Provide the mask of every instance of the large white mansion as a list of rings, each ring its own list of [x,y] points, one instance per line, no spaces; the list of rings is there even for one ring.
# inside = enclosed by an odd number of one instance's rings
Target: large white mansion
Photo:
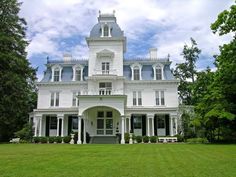
[[[136,135],[159,136],[172,136],[177,134],[178,114],[178,96],[177,92],[178,82],[171,73],[169,57],[160,59],[155,48],[150,49],[150,57],[143,59],[124,59],[124,54],[126,51],[126,38],[123,32],[118,25],[114,14],[103,14],[99,13],[98,22],[92,29],[89,37],[86,38],[89,50],[89,60],[75,60],[69,55],[65,55],[61,61],[48,60],[46,66],[47,67],[43,79],[37,83],[38,89],[38,97],[37,108],[33,111],[32,115],[35,131],[35,136],[66,136],[71,134],[71,132],[79,132],[77,144],[86,143],[82,141],[82,133],[84,137],[86,132],[92,137],[99,137],[116,136],[117,132],[121,134],[121,144],[124,144],[124,132],[132,132]]]

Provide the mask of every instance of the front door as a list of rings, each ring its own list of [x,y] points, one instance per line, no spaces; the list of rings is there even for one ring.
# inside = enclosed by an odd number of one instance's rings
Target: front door
[[[98,111],[97,124],[97,135],[113,135],[113,122],[112,111]]]

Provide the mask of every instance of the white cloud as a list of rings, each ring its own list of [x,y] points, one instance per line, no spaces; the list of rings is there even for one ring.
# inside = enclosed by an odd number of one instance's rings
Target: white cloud
[[[233,2],[230,0],[219,1],[209,0],[158,0],[127,0],[125,1],[115,0],[41,0],[23,0],[21,15],[25,18],[28,23],[28,37],[31,41],[28,50],[29,58],[35,54],[46,53],[57,56],[62,56],[61,45],[65,45],[65,42],[57,42],[64,38],[70,38],[79,34],[84,38],[74,46],[69,47],[71,54],[76,57],[88,57],[88,51],[84,37],[88,36],[91,29],[97,22],[96,18],[100,9],[103,12],[109,12],[116,11],[117,22],[125,33],[129,42],[133,44],[139,44],[148,41],[150,46],[158,48],[158,56],[165,58],[169,52],[174,63],[180,62],[182,58],[180,54],[184,44],[189,42],[190,37],[193,37],[197,42],[202,50],[202,54],[211,56],[218,52],[218,46],[227,41],[230,37],[219,37],[211,33],[210,24],[216,19],[218,14],[225,9],[228,9]],[[140,37],[150,33],[149,29],[154,34],[144,41],[140,41]],[[141,55],[136,51],[126,51],[129,53],[137,53],[137,57]],[[148,48],[145,50],[148,52]]]

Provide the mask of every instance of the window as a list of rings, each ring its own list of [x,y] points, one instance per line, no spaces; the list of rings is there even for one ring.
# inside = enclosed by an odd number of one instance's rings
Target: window
[[[112,83],[110,82],[102,82],[100,83],[99,84],[99,95],[111,95],[112,87]]]
[[[81,69],[80,68],[76,68],[75,73],[75,81],[81,81]]]
[[[106,24],[104,27],[104,36],[107,36],[105,37],[109,36],[109,28]]]
[[[155,93],[156,101],[156,105],[165,105],[164,92],[165,91],[156,91]]]
[[[76,129],[77,131],[78,127],[78,117],[72,117],[72,129]]]
[[[139,67],[137,66],[135,66],[133,70],[134,76],[134,78],[132,79],[136,80],[140,80],[140,74]]]
[[[50,117],[50,129],[57,129],[57,117]]]
[[[138,115],[134,116],[134,120],[133,118],[134,124],[133,122],[134,129],[141,129],[142,127],[142,119],[141,115]]]
[[[165,128],[165,116],[163,115],[158,115],[157,118],[157,128]]]
[[[72,106],[79,106],[79,100],[77,96],[80,95],[80,92],[73,92],[72,101]]]
[[[59,80],[60,76],[60,72],[59,68],[56,68],[54,71],[54,80],[52,81],[58,82],[60,79]]]
[[[55,106],[59,106],[59,92],[52,92],[51,95],[50,106],[54,107]]]
[[[142,105],[142,98],[141,91],[133,91],[133,104],[134,106],[139,105],[139,106]]]
[[[112,115],[112,111],[107,111],[106,114],[107,119],[108,118],[112,118],[113,116]]]
[[[97,114],[98,119],[99,118],[103,118],[104,116],[104,112],[102,111],[98,111]]]
[[[108,62],[102,62],[102,74],[109,74],[110,67],[110,63]]]
[[[162,80],[162,68],[160,66],[156,66],[155,71],[156,69],[156,80]]]

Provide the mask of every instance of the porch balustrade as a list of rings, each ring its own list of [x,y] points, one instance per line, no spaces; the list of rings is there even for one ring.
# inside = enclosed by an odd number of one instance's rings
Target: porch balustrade
[[[117,75],[117,70],[115,69],[111,69],[113,70],[95,70],[94,73],[96,75]]]

